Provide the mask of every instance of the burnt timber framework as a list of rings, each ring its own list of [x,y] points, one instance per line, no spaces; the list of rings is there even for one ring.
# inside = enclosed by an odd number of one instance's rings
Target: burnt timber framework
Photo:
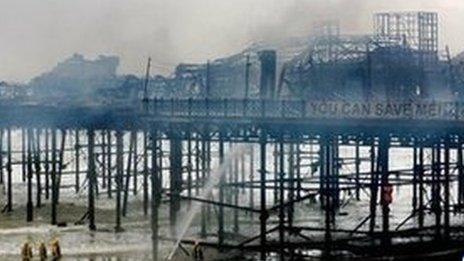
[[[0,114],[0,182],[6,186],[7,204],[3,207],[4,212],[14,211],[12,179],[19,175],[27,187],[26,220],[34,221],[34,210],[48,200],[51,206],[50,223],[57,224],[60,218],[57,211],[61,191],[65,189],[87,193],[87,212],[83,218],[91,231],[99,227],[95,220],[95,202],[104,195],[115,200],[115,232],[125,228],[122,219],[130,208],[129,196],[142,193],[143,213],[150,217],[153,234],[153,252],[157,253],[159,240],[175,238],[180,208],[196,203],[201,203],[199,236],[205,239],[202,244],[225,249],[235,248],[260,253],[261,260],[272,253],[282,260],[305,255],[305,250],[319,249],[328,256],[335,251],[344,251],[357,255],[402,254],[408,248],[440,243],[452,244],[462,242],[462,218],[460,214],[464,203],[463,122],[458,121],[387,119],[320,119],[308,117],[293,117],[283,102],[265,104],[264,100],[254,101],[262,106],[240,112],[226,100],[202,100],[200,108],[192,109],[193,101],[155,101],[145,101],[140,108],[75,108],[59,109],[43,106],[21,106],[13,108],[3,104]],[[410,189],[408,216],[393,226],[390,221],[391,189],[403,188]],[[300,204],[318,206],[311,211],[323,212],[323,222],[317,226],[302,225],[294,218]],[[354,210],[363,213],[364,218],[350,229],[340,228],[336,222],[344,216],[346,206],[358,201],[368,201]],[[412,150],[412,167],[401,170],[391,170],[392,149],[407,148]],[[168,204],[171,235],[166,238],[159,235],[159,206]],[[258,228],[258,233],[240,241],[232,240],[245,222],[244,215]],[[213,190],[203,195],[210,179],[216,180]],[[347,157],[341,153],[342,147],[353,148]],[[12,143],[13,135],[19,136],[21,147]],[[341,171],[347,165],[353,166],[353,172]],[[219,112],[213,104],[220,104],[224,110]],[[214,170],[214,161],[222,167]],[[207,227],[214,222],[215,228]],[[370,170],[363,172],[361,166]],[[190,239],[182,243],[193,243]]]

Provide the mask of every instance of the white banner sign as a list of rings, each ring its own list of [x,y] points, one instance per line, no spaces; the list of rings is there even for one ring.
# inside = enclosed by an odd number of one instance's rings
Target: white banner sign
[[[334,118],[359,118],[364,119],[368,118],[377,119],[411,119],[434,120],[464,120],[464,106],[454,102],[433,102],[411,103],[377,102],[355,102],[309,101],[306,106],[307,116],[311,117]]]

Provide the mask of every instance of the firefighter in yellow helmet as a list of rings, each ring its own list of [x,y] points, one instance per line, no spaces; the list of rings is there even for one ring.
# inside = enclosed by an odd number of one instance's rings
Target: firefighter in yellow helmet
[[[61,250],[60,246],[59,241],[58,239],[53,239],[51,243],[51,250],[52,260],[58,260],[62,257]]]
[[[21,251],[21,256],[23,261],[28,261],[32,260],[33,256],[33,253],[32,248],[29,242],[25,242],[22,246]]]
[[[41,261],[46,261],[47,259],[47,250],[46,246],[44,242],[40,242],[38,250],[40,251],[38,251],[39,253],[39,257]]]

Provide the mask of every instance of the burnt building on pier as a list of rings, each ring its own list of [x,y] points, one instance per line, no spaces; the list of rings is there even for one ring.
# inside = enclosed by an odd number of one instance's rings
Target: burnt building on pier
[[[167,97],[187,96],[192,97],[236,98],[248,97],[253,98],[262,97],[263,90],[259,85],[261,74],[269,73],[273,74],[273,70],[265,71],[260,56],[263,50],[276,50],[276,61],[264,61],[275,65],[275,78],[275,96],[265,96],[269,98],[286,97],[284,98],[363,100],[451,100],[463,98],[463,63],[459,61],[459,56],[453,59],[446,47],[443,52],[439,46],[438,14],[431,12],[400,12],[398,13],[378,13],[373,16],[374,32],[364,35],[349,35],[343,34],[339,23],[334,21],[323,22],[314,26],[310,37],[294,38],[272,44],[254,44],[239,54],[201,64],[180,64],[172,77],[158,77],[151,85],[155,92],[154,96]]]

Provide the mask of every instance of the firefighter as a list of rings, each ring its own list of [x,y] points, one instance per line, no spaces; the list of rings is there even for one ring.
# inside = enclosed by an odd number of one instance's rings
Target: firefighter
[[[62,257],[61,252],[60,244],[58,239],[54,239],[51,243],[51,248],[52,260],[58,260]]]
[[[39,257],[41,261],[43,261],[47,260],[47,250],[46,246],[44,242],[40,242],[39,247]]]
[[[21,249],[21,253],[22,259],[24,261],[28,261],[32,260],[33,256],[33,253],[31,245],[30,246],[29,242],[25,242],[22,247]]]
[[[204,259],[203,252],[202,248],[198,241],[195,241],[195,243],[193,249],[193,254],[194,260],[195,260],[199,261]]]

